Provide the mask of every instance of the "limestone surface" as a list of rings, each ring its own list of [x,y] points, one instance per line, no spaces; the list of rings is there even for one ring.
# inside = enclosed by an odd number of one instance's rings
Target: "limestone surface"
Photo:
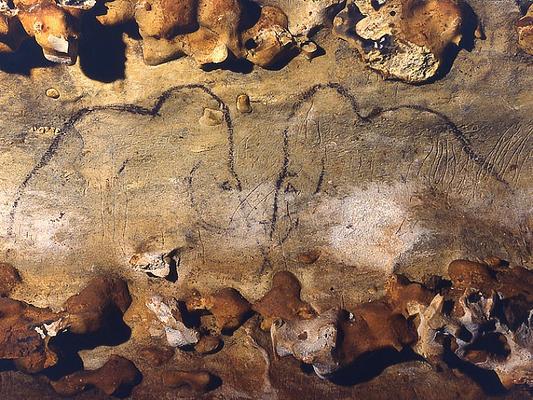
[[[485,38],[475,40],[438,67],[443,72],[422,85],[384,79],[363,60],[358,49],[333,33],[334,16],[342,11],[331,1],[321,30],[295,32],[291,20],[293,1],[257,1],[258,7],[276,7],[284,11],[297,50],[307,43],[313,56],[287,54],[289,61],[264,69],[237,60],[201,69],[193,57],[182,57],[154,66],[145,64],[142,39],[133,20],[120,26],[99,22],[106,10],[84,11],[74,26],[79,34],[75,65],[54,64],[43,58],[43,48],[12,18],[0,28],[23,29],[18,51],[0,54],[0,262],[16,267],[20,280],[9,270],[2,274],[2,332],[8,332],[16,320],[28,348],[4,346],[4,353],[21,348],[36,361],[37,376],[13,362],[25,354],[11,354],[0,362],[0,399],[55,400],[58,396],[49,382],[101,370],[113,356],[130,360],[143,376],[127,392],[112,393],[138,400],[158,398],[199,398],[240,399],[368,398],[429,399],[527,399],[531,393],[526,387],[528,332],[526,285],[507,286],[503,269],[532,268],[532,171],[533,58],[520,48],[516,22],[526,14],[514,1],[468,0],[469,6],[482,24]],[[154,296],[175,300],[183,325],[200,333],[198,344],[169,349],[163,324],[145,304]],[[364,332],[331,357],[313,345],[331,346],[331,310],[341,310],[336,339],[343,339],[343,331]],[[196,289],[204,299],[232,288],[232,307],[187,309],[185,302]],[[491,330],[475,330],[490,299],[506,317],[505,324],[490,318]],[[113,385],[86,384],[75,399],[109,399]],[[69,311],[76,333],[51,336],[57,316]],[[271,327],[281,318],[285,325],[282,356],[273,348]],[[503,295],[497,298],[479,284],[483,296],[463,296],[467,287],[488,280]],[[71,361],[54,369],[52,351]],[[17,43],[0,32],[0,42],[12,49]],[[451,329],[457,325],[472,327],[471,336]],[[471,264],[448,267],[453,260],[470,260]],[[486,343],[498,345],[496,354],[484,351]],[[312,329],[321,316],[327,330]],[[445,282],[452,280],[459,289],[450,292]],[[448,309],[447,295],[459,306]],[[330,368],[343,365],[329,377]],[[494,262],[507,259],[509,267]],[[466,309],[474,324],[462,315]]]

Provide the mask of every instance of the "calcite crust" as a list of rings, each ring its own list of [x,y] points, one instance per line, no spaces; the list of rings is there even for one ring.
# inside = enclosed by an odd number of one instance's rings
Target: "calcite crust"
[[[465,14],[462,2],[454,0],[431,0],[422,2],[413,0],[389,0],[379,3],[367,0],[348,1],[344,10],[335,17],[334,24],[334,31],[337,36],[347,41],[356,48],[362,58],[370,68],[379,72],[386,78],[393,78],[412,83],[418,83],[428,81],[436,76],[450,46],[459,45],[463,35],[463,22]]]
[[[516,22],[516,27],[518,34],[518,43],[522,50],[529,54],[533,55],[533,3],[529,8],[525,15]]]

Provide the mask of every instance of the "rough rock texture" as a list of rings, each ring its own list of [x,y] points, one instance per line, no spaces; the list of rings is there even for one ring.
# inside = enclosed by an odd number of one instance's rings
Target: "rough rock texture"
[[[273,345],[273,349],[277,355],[282,356],[291,355],[306,364],[310,364],[319,376],[324,376],[332,373],[339,369],[340,364],[334,355],[335,349],[338,343],[338,315],[340,310],[336,309],[332,309],[313,319],[308,319],[287,321],[279,320],[275,321],[271,328],[271,333]]]
[[[317,1],[305,1],[297,7],[282,1],[291,14],[291,25],[284,9],[272,4],[261,5],[247,0],[185,0],[176,2],[172,0],[84,0],[76,1],[42,0],[17,0],[10,2],[3,0],[0,4],[0,52],[15,52],[25,39],[33,37],[42,50],[47,60],[54,62],[72,64],[77,60],[80,28],[84,20],[110,27],[121,27],[133,21],[141,36],[144,60],[148,65],[157,65],[184,55],[192,56],[200,65],[219,64],[238,58],[242,58],[267,69],[291,57],[286,54],[296,49],[296,38],[304,45],[310,36],[326,24],[341,2],[337,0]]]
[[[5,38],[0,42],[0,52],[9,52],[17,50],[26,37],[32,37],[41,46],[43,53],[47,60],[60,63],[72,64],[76,61],[80,19],[83,13],[95,6],[96,0],[65,1],[47,0],[13,0],[13,1],[0,1],[0,35]]]
[[[61,317],[48,309],[35,307],[28,304],[7,298],[0,298],[0,360],[12,360],[20,370],[30,373],[39,372],[56,364],[58,360],[57,354],[48,347],[49,338],[46,327],[55,324]]]
[[[0,296],[4,297],[8,296],[17,284],[20,283],[21,279],[17,269],[10,264],[4,263],[0,263]]]
[[[397,285],[391,289],[397,292],[398,296],[407,299],[413,294],[407,308],[409,316],[417,316],[418,341],[413,349],[432,362],[436,362],[439,357],[446,361],[446,355],[453,354],[462,361],[487,370],[493,370],[505,387],[520,384],[533,386],[533,334],[532,327],[533,305],[533,272],[524,268],[516,267],[511,268],[503,262],[497,262],[492,265],[464,260],[456,260],[449,265],[448,272],[450,279],[448,287],[435,295],[428,305],[427,299],[422,299],[407,286]]]
[[[291,273],[287,271],[280,271],[275,273],[272,279],[272,288],[260,300],[253,304],[253,310],[260,314],[263,320],[262,327],[266,329],[270,329],[272,322],[278,319],[285,321],[292,321],[298,319],[310,319],[317,314],[311,305],[301,300],[301,285],[297,278]]]
[[[158,367],[168,362],[173,357],[175,352],[174,348],[166,346],[148,346],[139,350],[139,354],[142,358],[143,362],[153,366]]]
[[[171,388],[178,388],[183,386],[187,386],[196,392],[205,392],[209,390],[213,378],[207,371],[193,371],[195,372],[186,371],[168,370],[163,372],[162,377],[162,384]]]
[[[122,316],[129,306],[131,301],[126,283],[119,279],[98,277],[91,280],[87,287],[77,294],[67,299],[60,311],[55,312],[49,308],[40,308],[26,302],[0,296],[0,360],[13,363],[16,368],[27,373],[39,373],[59,364],[72,362],[76,355],[69,352],[77,352],[72,348],[62,348],[65,342],[65,338],[74,335],[98,335],[106,331],[102,328],[112,325],[115,318]],[[18,275],[18,271],[11,266],[11,273]]]
[[[518,34],[518,38],[519,46],[527,53],[533,55],[533,3],[523,17],[519,19],[516,25]]]
[[[129,307],[132,300],[126,282],[118,278],[110,278],[101,276],[94,279],[79,293],[69,298],[65,303],[63,308],[66,314],[66,320],[63,325],[68,328],[70,332],[77,334],[84,334],[93,333],[101,329],[106,322],[108,316],[116,311],[122,316]]]
[[[182,347],[198,343],[200,337],[198,332],[196,329],[187,327],[182,321],[182,317],[175,299],[168,299],[166,301],[159,296],[152,296],[146,304],[149,309],[155,314],[157,318],[163,325],[164,335],[168,343],[172,347]]]
[[[224,288],[214,293],[203,296],[197,291],[187,300],[186,305],[188,311],[192,312],[200,310],[206,310],[214,316],[216,328],[218,333],[232,331],[239,328],[249,316],[251,310],[251,306],[247,300],[234,288]]]
[[[512,0],[499,1],[471,0],[470,5],[483,22],[487,39],[476,41],[472,51],[460,51],[448,73],[431,84],[415,86],[396,81],[385,81],[357,60],[356,50],[324,29],[313,37],[326,53],[311,60],[298,56],[280,70],[232,68],[201,71],[190,57],[151,67],[145,65],[140,41],[115,27],[98,25],[80,37],[78,65],[52,67],[42,61],[41,49],[28,39],[17,52],[0,56],[0,259],[18,267],[24,282],[11,289],[11,299],[55,310],[96,276],[116,274],[127,279],[132,302],[123,319],[131,330],[129,339],[95,347],[90,343],[78,352],[86,370],[98,369],[114,354],[131,359],[143,375],[143,382],[133,388],[131,399],[173,398],[190,394],[187,388],[167,388],[160,383],[162,370],[207,371],[220,377],[221,384],[205,396],[217,399],[238,398],[339,398],[460,399],[501,398],[528,399],[529,393],[518,384],[506,392],[496,375],[480,368],[465,371],[458,360],[457,368],[438,370],[405,350],[382,349],[376,354],[364,354],[336,379],[321,379],[292,356],[278,357],[273,354],[270,334],[259,329],[260,316],[252,317],[225,339],[223,347],[213,354],[177,350],[173,358],[157,368],[142,359],[140,348],[165,345],[165,339],[149,335],[154,316],[145,303],[153,294],[184,300],[194,287],[204,295],[232,286],[254,305],[270,291],[274,273],[289,270],[301,284],[300,300],[320,315],[339,306],[353,312],[358,305],[383,298],[385,284],[394,271],[418,282],[431,282],[430,275],[446,276],[449,263],[457,259],[482,260],[492,255],[509,261],[511,266],[532,267],[531,164],[532,58],[519,49],[515,24],[523,14]],[[2,362],[0,397],[7,399],[57,399],[57,395],[43,377],[29,376]],[[162,253],[180,248],[179,277],[175,283],[131,270],[131,256],[149,251]],[[206,108],[219,111],[219,124],[208,126],[198,123]],[[236,98],[245,92],[251,100],[252,113],[237,112]],[[90,388],[79,399],[108,399],[108,395]],[[403,316],[403,305],[389,305],[390,311]],[[321,256],[302,259],[299,255],[317,250]],[[470,349],[470,359],[480,356]]]
[[[148,65],[159,65],[184,55],[191,56],[200,66],[210,66],[244,60],[261,67],[275,69],[289,61],[300,51],[310,60],[319,53],[319,46],[310,39],[321,29],[333,23],[333,30],[336,35],[352,44],[366,63],[387,78],[392,77],[412,83],[424,82],[435,77],[453,59],[452,48],[473,41],[474,31],[470,25],[479,22],[471,9],[463,0],[391,0],[385,1],[363,0],[304,0],[297,3],[280,0],[254,2],[247,0],[186,0],[177,2],[166,0],[93,0],[77,1],[33,0],[17,0],[11,3],[4,1],[0,4],[0,51],[7,52],[15,51],[25,38],[20,27],[42,47],[45,58],[55,62],[73,64],[77,59],[80,28],[83,23],[106,27],[125,28],[127,24],[134,24],[142,40],[143,58]],[[529,15],[518,21],[519,43],[527,50]],[[92,41],[108,38],[98,37]]]
[[[176,263],[176,252],[174,251],[160,253],[158,252],[149,252],[134,254],[129,261],[130,264],[133,270],[145,273],[152,277],[167,278],[170,280],[177,278]],[[175,277],[170,275],[176,275]]]
[[[139,371],[131,361],[119,356],[111,356],[109,360],[100,368],[95,370],[78,372],[64,377],[57,381],[50,382],[53,388],[58,394],[65,396],[72,396],[80,393],[90,386],[96,387],[106,394],[110,395],[136,384],[139,378]]]
[[[336,35],[352,44],[369,67],[379,72],[386,78],[394,78],[413,83],[423,82],[435,77],[444,63],[449,62],[451,45],[459,46],[463,40],[470,41],[473,37],[473,31],[468,29],[467,24],[472,22],[467,20],[470,16],[466,4],[459,0],[388,0],[384,1],[364,0],[347,1],[345,10],[335,17],[334,28]]]

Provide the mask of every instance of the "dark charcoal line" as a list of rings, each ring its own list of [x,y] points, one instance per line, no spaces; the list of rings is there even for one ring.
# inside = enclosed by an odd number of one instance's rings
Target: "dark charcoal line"
[[[356,116],[362,120],[366,120],[359,113],[356,98],[344,87],[338,83],[329,82],[325,84],[318,84],[313,86],[309,89],[298,96],[298,100],[294,104],[292,110],[287,120],[289,123],[306,102],[310,100],[320,91],[327,89],[333,89],[342,97],[347,100]],[[289,139],[288,134],[289,126],[283,131],[284,146],[283,144],[284,158],[282,168],[276,182],[272,217],[271,222],[270,238],[272,239],[277,224],[279,203],[279,195],[282,185],[288,174],[288,166],[290,161],[289,150]],[[320,181],[316,188],[319,190],[321,185]],[[322,174],[325,174],[325,166],[322,172]]]
[[[236,171],[235,162],[234,127],[229,108],[226,103],[209,88],[200,84],[191,84],[187,85],[179,86],[168,89],[160,96],[154,108],[155,113],[158,115],[160,110],[164,104],[173,93],[178,92],[184,89],[194,89],[201,90],[215,100],[221,108],[223,113],[228,135],[228,168],[236,183],[236,187],[238,191],[242,191],[242,185],[239,177]]]
[[[74,125],[88,115],[95,112],[102,111],[114,111],[153,117],[158,116],[162,107],[169,98],[175,93],[184,90],[201,90],[215,100],[222,109],[227,128],[228,140],[228,168],[232,176],[235,180],[237,189],[241,192],[242,188],[240,180],[235,168],[234,129],[230,113],[229,108],[220,97],[215,94],[206,86],[199,84],[187,84],[173,87],[162,93],[157,99],[152,109],[132,104],[122,104],[90,107],[84,108],[78,111],[65,122],[57,135],[53,138],[51,143],[41,158],[28,174],[18,188],[9,215],[9,219],[7,233],[10,237],[13,233],[13,229],[16,213],[21,200],[30,182],[42,168],[46,167],[57,152],[67,135],[76,130]]]
[[[496,180],[504,185],[507,189],[511,189],[509,184],[500,174],[496,169],[496,167],[482,156],[476,153],[470,141],[460,129],[444,114],[426,107],[414,105],[401,105],[399,106],[381,110],[374,115],[378,116],[386,112],[395,111],[402,109],[410,109],[435,115],[442,120],[462,146],[462,150],[466,155],[472,161]]]
[[[48,165],[60,147],[67,135],[75,131],[74,125],[86,116],[95,112],[102,111],[115,111],[133,114],[150,116],[154,117],[159,115],[159,112],[167,100],[175,93],[184,90],[200,90],[208,95],[216,101],[222,109],[227,128],[228,138],[228,168],[237,185],[237,190],[241,191],[243,187],[235,169],[235,157],[234,132],[233,123],[229,109],[226,103],[206,86],[198,84],[187,84],[173,87],[162,93],[157,99],[152,109],[130,104],[115,104],[104,106],[100,106],[83,108],[70,117],[63,125],[59,132],[53,139],[41,158],[28,174],[19,186],[9,214],[9,221],[7,231],[8,236],[13,235],[13,226],[15,222],[15,216],[21,200],[30,182],[37,174],[42,169]]]
[[[149,109],[131,104],[100,106],[81,109],[68,119],[61,130],[53,139],[49,147],[18,188],[9,216],[8,235],[12,235],[15,216],[18,207],[27,187],[38,171],[46,166],[57,152],[67,134],[75,130],[74,125],[84,117],[94,112],[108,110],[131,113],[139,115],[158,116],[161,109],[165,103],[174,93],[184,90],[201,90],[216,101],[223,112],[228,134],[228,168],[230,173],[235,180],[237,190],[242,192],[242,185],[235,167],[235,155],[234,128],[229,109],[222,99],[205,86],[200,84],[188,84],[170,88],[159,96],[153,108]],[[317,84],[299,95],[293,106],[287,121],[291,121],[304,104],[311,99],[320,91],[328,89],[333,89],[350,104],[352,110],[359,120],[369,122],[387,112],[391,112],[403,109],[411,109],[432,114],[442,120],[456,138],[462,145],[462,149],[469,158],[492,177],[509,189],[510,185],[496,170],[495,166],[480,155],[475,152],[470,141],[464,134],[446,115],[426,107],[414,105],[403,105],[387,109],[376,109],[367,116],[362,116],[359,112],[356,97],[349,92],[347,88],[338,83],[329,82],[325,84]],[[283,133],[283,143],[284,160],[276,182],[270,235],[272,239],[277,223],[279,203],[279,195],[281,188],[288,174],[288,168],[290,161],[288,126]],[[315,195],[319,191],[325,171],[325,164],[323,167]]]
[[[122,174],[126,167],[129,161],[129,159],[126,159],[122,164],[117,173],[117,175],[118,175]]]
[[[283,131],[283,152],[284,156],[281,170],[276,181],[275,187],[273,209],[271,223],[270,238],[272,239],[276,226],[277,222],[279,202],[279,194],[284,181],[288,175],[288,170],[290,159],[289,151],[289,147],[288,128]]]
[[[348,101],[353,111],[359,119],[364,120],[366,119],[360,115],[359,111],[356,97],[350,93],[345,87],[338,83],[331,82],[324,84],[318,84],[313,86],[309,89],[298,96],[298,99],[293,106],[292,111],[288,118],[289,122],[307,101],[312,99],[318,92],[327,89],[332,89],[336,91],[339,95]]]
[[[415,105],[403,105],[387,109],[374,109],[371,113],[366,116],[360,114],[356,97],[350,93],[348,89],[339,83],[333,82],[315,85],[299,95],[287,120],[289,124],[299,110],[320,91],[328,89],[333,89],[350,104],[351,109],[359,120],[370,123],[376,118],[387,112],[391,112],[403,109],[410,109],[431,114],[439,118],[450,130],[453,135],[462,145],[462,150],[467,156],[472,161],[496,180],[504,185],[507,189],[511,190],[509,183],[502,177],[493,164],[489,162],[482,156],[476,153],[470,141],[451,119],[444,114],[427,107]],[[286,179],[288,166],[290,161],[289,156],[289,144],[288,131],[290,126],[286,127],[283,133],[284,141],[284,156],[283,164],[276,185],[271,223],[270,239],[272,238],[276,227],[278,217],[279,199],[279,192],[284,180]],[[315,194],[319,193],[325,171],[325,165],[324,163]]]
[[[313,194],[315,195],[319,193],[321,191],[325,175],[326,170],[325,165],[325,155],[322,159],[321,164],[321,172],[319,176],[319,178],[317,182],[316,188]]]

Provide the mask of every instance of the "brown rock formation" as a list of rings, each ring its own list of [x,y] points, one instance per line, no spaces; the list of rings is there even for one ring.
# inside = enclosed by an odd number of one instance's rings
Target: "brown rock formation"
[[[519,45],[525,52],[533,55],[533,3],[529,8],[525,15],[516,22],[516,27],[518,34],[518,41]]]
[[[301,286],[297,278],[291,273],[287,271],[279,271],[273,277],[271,290],[261,299],[253,304],[252,308],[256,312],[260,314],[263,319],[261,326],[266,330],[270,329],[273,321],[279,319],[286,321],[290,321],[298,319],[310,319],[316,315],[315,310],[307,303],[300,299]]]
[[[63,396],[73,396],[80,393],[89,387],[96,387],[108,395],[112,395],[121,389],[133,387],[139,381],[140,372],[132,362],[125,358],[113,355],[101,368],[94,370],[84,370],[64,377],[57,381],[51,381],[51,385],[56,392]]]

